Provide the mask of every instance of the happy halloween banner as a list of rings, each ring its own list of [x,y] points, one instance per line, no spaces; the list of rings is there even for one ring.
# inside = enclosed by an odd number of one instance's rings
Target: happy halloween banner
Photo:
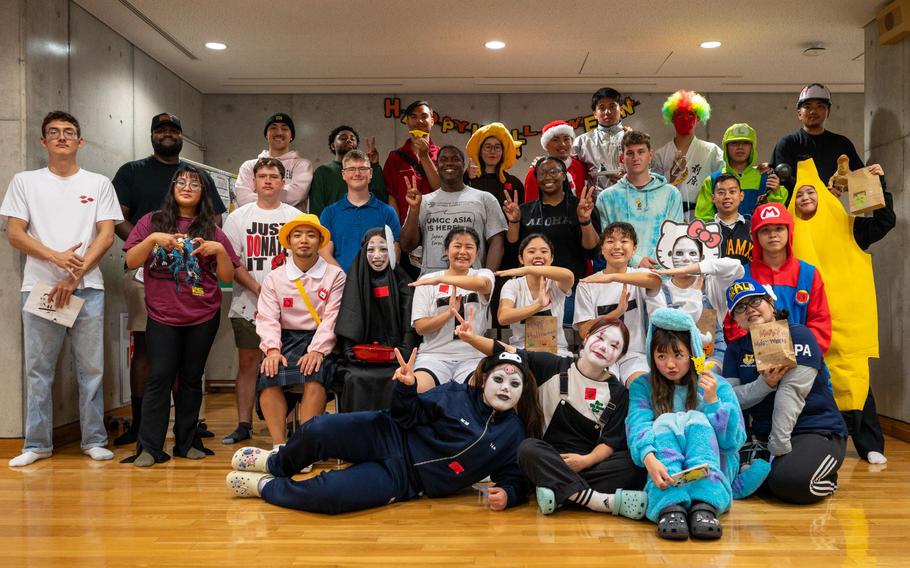
[[[470,119],[455,117],[447,115],[441,116],[433,110],[434,128],[439,128],[442,133],[456,132],[462,134],[471,134],[484,125]],[[512,128],[510,132],[516,142],[517,156],[521,157],[522,146],[527,142],[528,138],[540,136],[540,131],[535,129],[531,124],[524,124],[519,128]],[[404,109],[400,97],[385,97],[384,102],[384,118],[394,118],[405,124]],[[583,127],[585,132],[591,131],[597,127],[597,122],[593,114],[582,116],[564,119],[572,128],[577,129]],[[639,101],[626,96],[620,106],[622,119],[635,114],[636,107],[640,105]]]

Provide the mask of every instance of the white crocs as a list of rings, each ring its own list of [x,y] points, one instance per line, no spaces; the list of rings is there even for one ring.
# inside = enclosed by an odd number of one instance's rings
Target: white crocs
[[[260,483],[265,479],[271,479],[275,476],[266,473],[262,473],[246,471],[231,471],[226,478],[226,484],[228,488],[234,496],[246,498],[251,497],[260,497],[259,489]]]
[[[255,447],[243,447],[234,453],[231,464],[233,470],[244,472],[259,472],[264,473],[268,472],[267,465],[268,460],[275,450],[266,450]]]

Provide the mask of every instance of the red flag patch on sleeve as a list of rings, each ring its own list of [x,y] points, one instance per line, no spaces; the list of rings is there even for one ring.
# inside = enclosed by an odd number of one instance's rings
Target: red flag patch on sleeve
[[[457,461],[454,461],[450,463],[448,467],[457,475],[459,475],[465,471],[462,465]]]
[[[284,297],[283,300],[283,307],[286,308],[293,308],[294,303],[294,299],[291,297]]]

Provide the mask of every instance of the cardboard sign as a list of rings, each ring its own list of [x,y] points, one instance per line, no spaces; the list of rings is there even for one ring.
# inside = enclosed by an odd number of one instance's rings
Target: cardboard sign
[[[525,349],[528,351],[538,351],[556,354],[558,350],[558,345],[557,334],[559,329],[559,325],[555,316],[532,316],[525,320]]]
[[[795,352],[787,320],[779,320],[754,326],[749,329],[751,335],[756,367],[759,373],[762,373],[772,366],[784,366],[788,368],[793,368],[797,367]]]
[[[850,213],[859,215],[885,207],[884,195],[880,179],[877,175],[871,174],[866,167],[847,173],[848,200]]]
[[[83,299],[76,296],[71,296],[66,307],[61,309],[56,308],[49,296],[52,286],[38,281],[34,286],[25,303],[23,311],[69,328],[73,326],[84,303]]]

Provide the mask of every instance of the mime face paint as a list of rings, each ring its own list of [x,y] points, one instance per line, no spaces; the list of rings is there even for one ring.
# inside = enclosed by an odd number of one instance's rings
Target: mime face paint
[[[366,248],[366,259],[371,269],[377,272],[383,272],[389,265],[389,249],[385,238],[375,234],[368,242]]]
[[[523,390],[523,377],[518,367],[510,364],[504,364],[494,368],[488,373],[483,392],[483,399],[486,404],[498,412],[505,412],[517,406]]]
[[[607,368],[618,360],[623,348],[623,335],[618,326],[610,325],[599,329],[587,338],[579,354],[579,358],[584,360],[589,364],[598,368]]]

